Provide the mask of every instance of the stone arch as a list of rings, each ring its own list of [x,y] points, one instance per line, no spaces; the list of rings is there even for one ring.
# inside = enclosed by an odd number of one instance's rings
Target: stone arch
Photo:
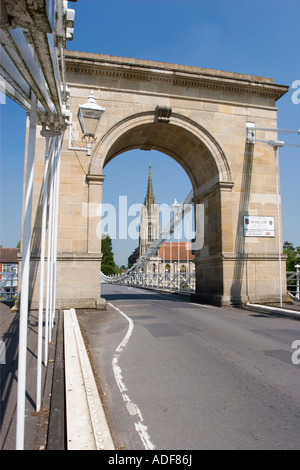
[[[205,207],[205,219],[202,224],[206,227],[202,245],[197,245],[195,256],[197,295],[202,292],[205,297],[216,304],[222,296],[223,288],[223,274],[220,259],[222,251],[222,219],[221,192],[224,188],[232,190],[231,174],[228,162],[224,152],[218,142],[204,127],[188,118],[176,113],[172,114],[167,122],[157,119],[156,111],[133,114],[120,121],[108,130],[99,141],[95,149],[91,160],[90,175],[102,174],[103,168],[113,159],[120,154],[133,149],[156,150],[168,155],[180,164],[190,178],[194,193],[194,203]],[[201,225],[195,218],[197,240],[201,239]],[[199,252],[203,247],[202,256]],[[209,262],[208,266],[205,259]]]
[[[260,128],[276,128],[276,101],[288,91],[286,87],[274,84],[274,79],[178,65],[70,51],[66,55],[66,80],[70,91],[69,106],[74,118],[74,139],[79,140],[81,134],[75,118],[78,108],[94,89],[97,102],[107,109],[98,130],[98,138],[91,158],[83,153],[79,155],[68,147],[67,135],[64,140],[61,162],[59,230],[58,237],[57,290],[58,308],[99,308],[106,304],[101,297],[99,274],[101,267],[101,213],[103,169],[108,162],[119,154],[132,149],[158,150],[175,159],[189,176],[194,190],[194,204],[200,205],[199,217],[204,217],[205,232],[200,230],[200,241],[204,240],[203,248],[195,248],[196,293],[199,300],[219,305],[273,302],[279,301],[279,282],[275,282],[278,269],[278,235],[282,223],[277,214],[274,156],[274,149],[263,144],[254,145],[246,142],[246,125],[248,121]],[[277,235],[267,240],[263,237],[245,237],[242,218],[246,216],[273,216],[277,229]],[[37,152],[38,163],[35,168],[33,209],[34,233],[39,234],[40,189],[43,178],[43,152]],[[38,303],[38,282],[39,274],[37,269],[32,298]],[[37,138],[38,148],[43,149],[45,139],[40,134]]]
[[[220,182],[230,183],[231,179],[230,169],[224,152],[216,140],[205,128],[188,118],[176,113],[172,114],[170,122],[157,122],[155,118],[155,112],[145,112],[129,116],[112,127],[100,140],[93,153],[90,166],[90,174],[101,174],[102,170],[113,158],[122,153],[133,149],[152,150],[157,150],[168,155],[177,161],[184,169],[190,178],[196,197],[200,188],[204,190]]]

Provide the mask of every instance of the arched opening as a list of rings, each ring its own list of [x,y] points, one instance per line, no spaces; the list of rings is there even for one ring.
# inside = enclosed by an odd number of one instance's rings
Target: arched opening
[[[149,242],[153,242],[154,240],[153,227],[152,223],[149,223],[148,226],[148,240]]]
[[[166,123],[156,122],[152,114],[144,114],[130,117],[114,126],[100,141],[97,148],[98,162],[98,171],[100,160],[105,172],[106,166],[114,160],[116,156],[135,149],[147,151],[154,150],[169,156],[180,165],[190,180],[194,194],[194,204],[202,207],[202,219],[200,223],[196,221],[196,250],[195,254],[196,288],[198,294],[202,292],[206,300],[218,303],[223,294],[223,285],[221,211],[221,187],[223,183],[230,186],[231,176],[226,158],[220,147],[213,137],[200,126],[186,118],[177,115],[172,116],[172,122]],[[91,171],[96,168],[92,158]],[[204,234],[201,241],[200,231]],[[136,174],[135,168],[130,169]]]
[[[104,215],[102,222],[102,235],[109,234],[112,239],[113,251],[116,264],[122,266],[132,265],[137,256],[141,233],[140,227],[142,208],[144,206],[150,162],[151,166],[154,194],[159,213],[159,226],[157,226],[157,220],[154,216],[144,229],[145,245],[149,247],[169,222],[172,212],[171,207],[175,199],[182,203],[192,189],[191,183],[185,172],[179,164],[168,156],[158,151],[145,152],[140,150],[133,150],[122,153],[108,163],[104,169],[104,176],[102,200]],[[194,227],[192,210],[189,219],[190,225],[182,226],[182,236],[192,238]],[[109,217],[108,211],[112,211],[113,217]],[[165,256],[162,254],[162,262]],[[129,256],[132,262],[128,261]]]
[[[151,150],[156,150],[170,156],[180,164],[190,178],[196,197],[200,188],[205,189],[221,181],[230,182],[231,176],[227,160],[222,150],[215,139],[201,126],[189,120],[178,115],[172,116],[172,123],[153,122],[153,115],[143,114],[133,116],[117,124],[101,139],[95,151],[96,161],[91,161],[91,172],[99,170],[99,166],[105,167],[111,160],[121,153],[132,149]],[[101,154],[101,163],[97,160]]]
[[[170,263],[169,265],[168,262],[165,266],[165,273],[170,273],[171,271]]]

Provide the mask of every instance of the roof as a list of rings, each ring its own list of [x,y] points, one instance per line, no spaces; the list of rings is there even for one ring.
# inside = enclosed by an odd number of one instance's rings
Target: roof
[[[195,255],[191,253],[192,243],[190,242],[180,242],[174,241],[176,242],[166,242],[160,247],[159,251],[159,255],[163,260],[168,261],[192,261],[195,259]]]
[[[18,248],[2,248],[1,246],[0,251],[0,263],[7,263],[18,264],[18,254],[20,251],[20,249]]]
[[[147,192],[144,203],[148,210],[148,212],[155,203],[155,200],[153,188],[152,177],[151,169],[151,165],[150,164],[149,169],[148,184],[147,188]]]

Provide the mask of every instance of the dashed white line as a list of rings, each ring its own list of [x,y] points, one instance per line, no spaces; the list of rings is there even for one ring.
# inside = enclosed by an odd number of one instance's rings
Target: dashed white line
[[[125,336],[119,345],[116,349],[113,357],[112,364],[114,375],[119,389],[126,406],[127,410],[132,417],[136,415],[139,419],[135,424],[135,428],[138,433],[143,444],[146,450],[154,450],[155,446],[152,442],[149,434],[147,426],[144,424],[144,420],[142,414],[137,405],[132,402],[127,392],[127,387],[124,381],[121,368],[119,365],[119,358],[122,352],[126,346],[129,340],[133,330],[134,324],[131,318],[127,316],[124,312],[110,303],[107,303],[119,313],[128,321],[129,325],[127,332]]]

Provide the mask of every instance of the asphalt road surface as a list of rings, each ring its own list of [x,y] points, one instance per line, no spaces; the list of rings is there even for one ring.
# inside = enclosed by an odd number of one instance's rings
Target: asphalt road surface
[[[136,288],[107,285],[103,285],[102,293],[109,303],[107,312],[77,313],[88,340],[103,392],[103,400],[116,449],[133,450],[145,449],[168,450],[222,449],[300,449],[300,364],[300,345],[296,350],[294,342],[300,339],[300,322],[296,320],[234,309],[225,309],[191,303],[187,300],[175,295],[162,294]]]

